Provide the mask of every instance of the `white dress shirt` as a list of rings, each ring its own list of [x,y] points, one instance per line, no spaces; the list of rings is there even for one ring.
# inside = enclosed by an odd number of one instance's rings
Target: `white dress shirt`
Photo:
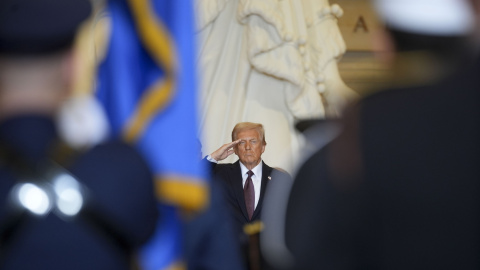
[[[254,186],[255,198],[255,210],[258,204],[260,195],[261,187],[262,171],[263,163],[261,160],[260,163],[255,167],[251,170],[254,173],[251,178]],[[239,161],[240,165],[242,174],[242,187],[244,187],[248,176],[247,172],[250,171]]]

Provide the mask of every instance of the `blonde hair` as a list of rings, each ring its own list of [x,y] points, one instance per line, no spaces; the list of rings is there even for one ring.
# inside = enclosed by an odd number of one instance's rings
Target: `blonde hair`
[[[265,132],[262,124],[249,122],[241,122],[236,124],[232,132],[232,141],[235,141],[239,132],[247,130],[255,129],[258,133],[263,144],[266,145],[265,134]]]

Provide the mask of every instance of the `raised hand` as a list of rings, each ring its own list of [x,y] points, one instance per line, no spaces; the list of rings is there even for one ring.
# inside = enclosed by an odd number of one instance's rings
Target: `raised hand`
[[[220,161],[225,159],[229,156],[234,153],[234,151],[233,147],[239,143],[240,141],[241,140],[238,140],[225,144],[218,149],[209,155],[217,161]]]

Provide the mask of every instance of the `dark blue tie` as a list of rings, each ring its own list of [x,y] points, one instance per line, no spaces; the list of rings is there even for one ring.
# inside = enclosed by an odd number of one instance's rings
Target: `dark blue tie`
[[[255,207],[255,193],[253,183],[251,177],[254,173],[251,171],[247,171],[248,176],[246,182],[244,186],[244,197],[247,211],[250,221],[252,217]]]

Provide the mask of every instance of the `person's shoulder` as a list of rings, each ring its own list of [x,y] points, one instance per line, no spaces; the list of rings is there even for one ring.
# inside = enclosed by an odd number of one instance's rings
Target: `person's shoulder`
[[[293,181],[293,178],[290,173],[289,173],[281,168],[276,167],[274,168],[273,168],[272,172],[268,179],[272,181],[273,180],[277,180],[286,181],[288,182]]]
[[[279,167],[272,167],[268,165],[263,161],[262,160],[264,168],[264,172],[268,173],[269,180],[273,179],[275,176],[275,178],[288,179],[292,179],[291,175],[284,169]]]
[[[120,162],[128,160],[129,161],[137,161],[135,162],[144,161],[141,155],[136,148],[124,142],[117,140],[110,140],[96,146],[90,150],[91,154],[102,156],[108,156],[111,161],[116,162]]]
[[[103,167],[105,172],[109,169],[119,172],[149,173],[151,172],[143,156],[132,146],[124,142],[117,140],[109,140],[93,147],[83,154],[80,161],[91,163],[97,163],[96,167]]]
[[[415,106],[415,104],[419,104],[426,99],[431,98],[431,89],[436,87],[432,85],[418,85],[416,86],[400,87],[396,87],[384,89],[368,95],[358,101],[358,103],[354,105],[359,109],[367,109],[387,111],[397,111],[401,109],[405,109],[409,107]]]
[[[272,172],[283,175],[284,176],[291,178],[291,176],[287,171],[282,168],[278,167],[273,167],[273,168]]]

